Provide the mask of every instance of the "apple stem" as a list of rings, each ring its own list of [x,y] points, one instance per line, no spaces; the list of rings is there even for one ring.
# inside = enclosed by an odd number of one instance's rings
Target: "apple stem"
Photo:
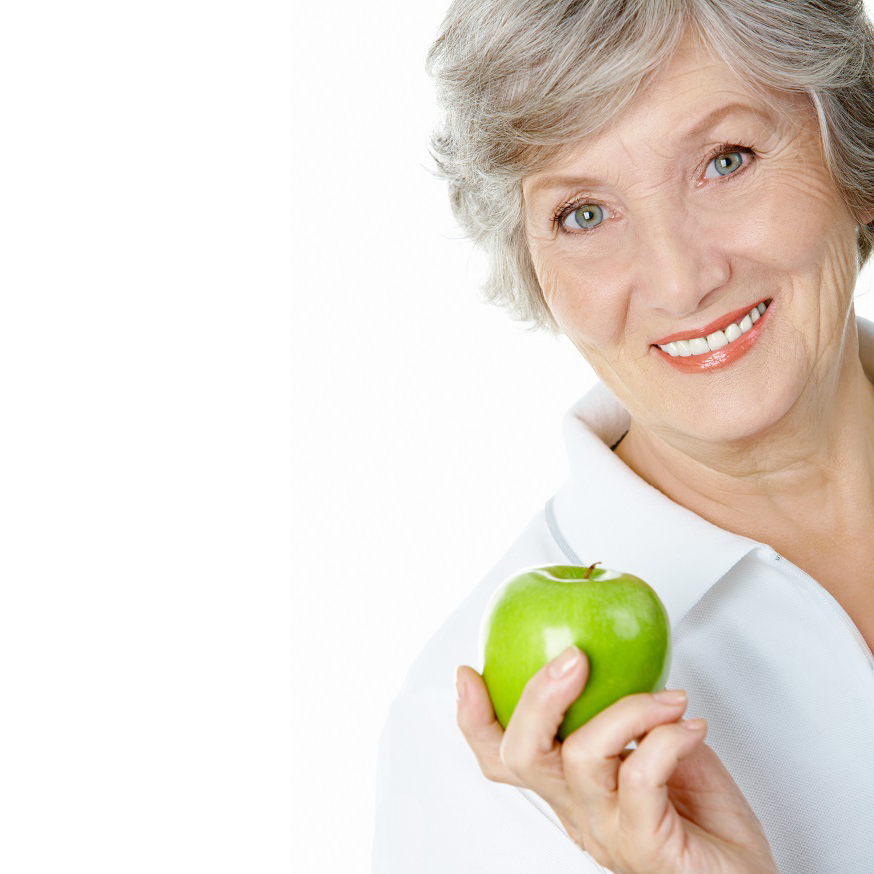
[[[597,565],[601,563],[602,562],[596,562],[589,566],[588,568],[585,575],[584,574],[584,579],[589,579],[589,577],[592,571],[595,567]]]

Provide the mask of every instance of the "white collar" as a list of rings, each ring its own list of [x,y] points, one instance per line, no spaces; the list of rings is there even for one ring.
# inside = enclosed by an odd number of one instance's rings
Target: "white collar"
[[[633,472],[610,448],[628,429],[631,415],[604,383],[600,381],[565,413],[563,431],[570,467],[569,481],[546,505],[547,520],[555,538],[570,562],[587,566],[598,561],[600,566],[628,572],[642,578],[660,594],[674,628],[697,601],[743,557],[763,543],[723,530],[668,498]]]
[[[609,449],[630,428],[630,413],[603,382],[599,381],[564,414],[563,431],[570,467],[569,482],[547,503],[546,516],[553,535],[570,562],[588,566],[593,563],[638,575],[657,591],[667,609],[673,628],[698,600],[740,560],[754,549],[770,545],[723,530],[678,504],[640,478]],[[855,314],[858,329],[865,332],[865,354],[859,354],[867,378],[874,384],[874,355],[871,347],[874,325]]]

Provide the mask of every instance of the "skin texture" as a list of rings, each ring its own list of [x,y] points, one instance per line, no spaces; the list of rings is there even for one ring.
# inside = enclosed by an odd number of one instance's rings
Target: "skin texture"
[[[565,711],[585,687],[589,664],[581,651],[571,647],[539,671],[526,686],[505,732],[496,719],[482,677],[468,666],[459,667],[457,721],[485,776],[494,781],[531,789],[549,803],[572,840],[616,874],[778,874],[763,828],[734,781],[714,752],[703,741],[706,734],[705,720],[689,720],[694,729],[684,728],[681,719],[686,703],[666,704],[649,694],[628,695],[598,714],[560,743],[555,736]],[[564,673],[554,672],[570,655],[572,659]],[[636,738],[638,747],[630,752],[624,748]]]
[[[874,389],[861,368],[853,300],[856,275],[856,219],[848,213],[824,164],[814,110],[805,95],[776,95],[787,111],[776,114],[690,38],[672,63],[615,123],[596,137],[568,149],[557,164],[523,181],[529,250],[547,302],[560,327],[630,412],[633,424],[616,452],[634,471],[673,500],[720,527],[768,543],[841,595],[813,560],[827,546],[832,557],[838,531],[859,567],[874,556],[867,534],[874,525]],[[722,371],[688,375],[669,367],[651,344],[667,334],[699,328],[730,311],[772,296],[771,324],[747,356]],[[561,233],[553,223],[553,210],[577,195],[602,206],[604,221],[592,232]],[[686,141],[681,135],[708,111],[735,100],[758,110],[758,117],[730,116],[710,130]],[[719,176],[710,160],[713,150],[725,142],[756,149],[732,175]],[[597,177],[602,185],[542,188],[543,179],[558,174]]]
[[[805,95],[778,95],[781,112],[769,107],[689,36],[676,55],[611,126],[583,143],[572,144],[554,164],[523,180],[529,251],[547,303],[565,334],[631,413],[632,427],[615,454],[665,495],[722,528],[766,542],[818,579],[856,618],[874,606],[869,573],[846,573],[874,562],[874,389],[862,369],[853,302],[857,225],[874,217],[850,215],[825,167],[813,108]],[[482,677],[468,665],[459,668],[458,724],[487,778],[530,788],[551,804],[572,839],[617,874],[754,874],[777,871],[761,826],[728,771],[703,740],[707,731],[682,728],[683,705],[667,705],[648,694],[625,696],[559,743],[555,733],[565,711],[585,686],[588,665],[581,653],[559,680],[545,667],[528,683],[505,732],[496,719]],[[765,298],[774,298],[769,326],[746,356],[720,371],[688,375],[671,368],[651,345],[666,334],[693,329]],[[594,230],[563,233],[554,213],[571,202],[600,205],[604,221]],[[686,134],[708,111],[738,101],[753,111],[728,117],[691,137]],[[740,167],[725,177],[715,170],[715,156],[732,154]],[[733,149],[717,151],[722,143],[752,147],[752,155]]]

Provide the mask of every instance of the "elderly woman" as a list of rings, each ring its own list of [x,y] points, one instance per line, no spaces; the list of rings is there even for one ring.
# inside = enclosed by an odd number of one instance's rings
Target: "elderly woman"
[[[571,475],[413,664],[381,737],[374,863],[376,872],[619,872],[631,874],[742,874],[874,871],[874,402],[871,325],[854,316],[855,281],[874,245],[874,36],[860,1],[817,0],[455,0],[428,58],[446,114],[433,146],[460,224],[491,256],[487,296],[524,320],[568,337],[600,379],[563,421]],[[476,663],[478,625],[492,591],[511,573],[531,565],[593,562],[639,575],[657,590],[671,617],[674,653],[667,693],[627,695],[560,742],[555,730],[588,679],[585,653],[570,647],[530,680],[505,731],[497,721]],[[457,706],[448,683],[457,666]]]

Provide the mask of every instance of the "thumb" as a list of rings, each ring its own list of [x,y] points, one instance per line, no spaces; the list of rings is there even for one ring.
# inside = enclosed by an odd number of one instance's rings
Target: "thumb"
[[[575,646],[569,646],[539,670],[528,682],[524,688],[508,725],[505,746],[510,745],[515,749],[535,752],[540,755],[547,755],[558,748],[557,734],[568,709],[581,693],[587,682],[589,674],[589,663],[586,654]]]
[[[557,812],[568,810],[571,805],[564,770],[562,744],[557,736],[561,724],[569,707],[580,694],[588,679],[589,667],[587,655],[576,646],[569,646],[534,674],[525,686],[510,719],[502,742],[501,755],[502,761],[521,783],[536,792]]]
[[[503,730],[496,716],[485,682],[479,673],[469,666],[463,665],[457,669],[458,708],[457,713],[459,726],[467,737],[482,742],[495,741],[499,744],[503,734]]]
[[[456,677],[458,690],[457,723],[477,759],[483,774],[493,781],[517,784],[516,780],[501,760],[500,749],[504,734],[503,729],[496,717],[485,683],[479,673],[467,666],[459,666]]]

